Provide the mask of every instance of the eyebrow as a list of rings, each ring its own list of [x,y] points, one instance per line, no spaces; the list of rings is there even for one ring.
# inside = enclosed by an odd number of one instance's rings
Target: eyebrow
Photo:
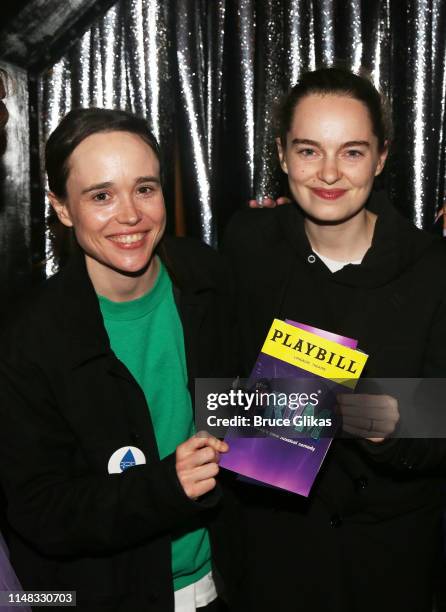
[[[92,185],[91,185],[82,190],[81,194],[89,193],[89,192],[102,189],[105,189],[113,186],[114,182],[109,181]],[[142,183],[149,182],[160,184],[160,180],[159,177],[153,176],[145,176],[141,177],[138,177],[134,183],[138,185]]]
[[[342,144],[340,148],[343,148],[355,146],[361,146],[370,147],[370,142],[363,140],[356,140],[350,141]],[[294,145],[304,144],[319,147],[322,145],[318,142],[310,139],[302,139],[296,138],[292,140],[291,144]]]

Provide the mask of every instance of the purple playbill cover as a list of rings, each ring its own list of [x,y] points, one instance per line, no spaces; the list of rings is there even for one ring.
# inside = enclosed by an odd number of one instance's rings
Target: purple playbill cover
[[[285,322],[299,328],[315,334],[319,336],[348,347],[355,349],[357,348],[358,342],[357,340],[343,336],[317,328],[298,322],[286,318]]]
[[[288,332],[291,325],[302,330],[305,338],[324,347],[325,353],[329,348],[342,354],[342,346],[349,356],[359,355],[360,364],[354,381],[350,380],[345,387],[342,374],[329,378],[330,371],[318,376],[310,366],[299,367],[288,360],[265,353],[267,340],[251,372],[247,385],[249,390],[261,388],[270,392],[278,389],[282,391],[299,389],[308,393],[314,392],[323,394],[321,402],[317,409],[318,414],[331,415],[332,426],[325,430],[324,436],[320,436],[320,428],[308,428],[308,438],[305,428],[305,437],[288,437],[277,435],[277,428],[266,433],[263,427],[261,437],[250,436],[241,428],[234,427],[229,429],[225,438],[230,447],[230,451],[221,457],[220,466],[238,473],[243,480],[287,490],[304,496],[308,496],[336,431],[336,418],[333,412],[336,394],[352,391],[355,383],[368,357],[356,350],[358,341],[287,319],[285,322],[276,320],[270,330],[269,335],[273,330],[275,322]],[[305,406],[299,409],[301,414],[305,412]],[[285,412],[290,415],[289,409],[285,408]]]

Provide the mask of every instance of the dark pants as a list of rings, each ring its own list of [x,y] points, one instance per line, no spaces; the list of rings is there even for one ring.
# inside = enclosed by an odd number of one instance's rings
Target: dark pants
[[[218,598],[206,606],[205,607],[201,607],[197,609],[197,612],[227,612],[228,610],[227,606],[224,603],[220,598]]]

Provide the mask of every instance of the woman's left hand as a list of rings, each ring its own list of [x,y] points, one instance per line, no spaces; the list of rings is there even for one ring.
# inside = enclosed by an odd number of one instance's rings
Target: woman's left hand
[[[393,397],[388,395],[358,394],[339,394],[337,397],[338,407],[338,411],[342,418],[342,429],[346,432],[355,436],[368,439],[373,442],[381,442],[388,437],[394,432],[400,417],[398,406],[398,401]]]

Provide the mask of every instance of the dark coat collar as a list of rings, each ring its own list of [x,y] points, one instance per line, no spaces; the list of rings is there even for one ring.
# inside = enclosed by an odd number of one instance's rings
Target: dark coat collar
[[[97,296],[86,269],[85,257],[80,248],[76,248],[64,268],[48,281],[48,288],[52,289],[53,296],[51,303],[53,310],[54,324],[58,332],[60,332],[68,351],[64,356],[67,365],[75,367],[94,358],[111,353],[110,343],[104,326]]]
[[[50,304],[53,326],[61,333],[63,358],[69,368],[75,368],[90,360],[103,356],[113,356],[108,336],[103,321],[97,296],[87,271],[84,254],[80,248],[76,247],[65,267],[48,281],[48,290],[51,296]],[[186,319],[185,339],[192,343],[194,333],[189,333],[189,328],[197,330],[204,311],[202,295],[204,290],[215,287],[215,279],[200,266],[191,266],[184,254],[180,239],[165,237],[159,250],[161,258],[165,264],[174,283],[174,294],[179,312],[184,325]],[[63,346],[68,347],[67,352],[63,354]]]
[[[361,266],[348,265],[336,273],[331,273],[325,265],[319,260],[312,265],[313,271],[339,284],[354,287],[373,288],[385,285],[397,277],[422,256],[438,238],[416,228],[413,223],[401,216],[388,200],[384,192],[372,192],[366,207],[377,215],[377,219],[372,244],[365,256]],[[297,253],[299,257],[308,261],[309,257],[313,252],[305,232],[304,223],[304,217],[298,204],[277,208],[280,231],[290,247]]]

